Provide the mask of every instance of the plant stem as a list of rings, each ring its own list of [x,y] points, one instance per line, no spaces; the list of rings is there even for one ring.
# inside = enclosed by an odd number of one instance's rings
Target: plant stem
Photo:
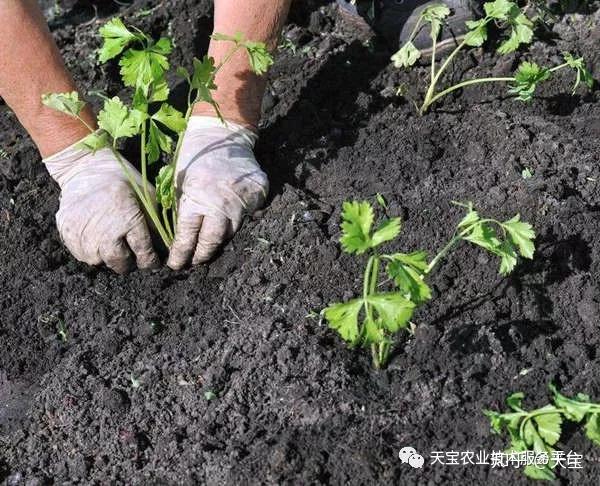
[[[550,72],[554,72],[569,66],[569,64],[568,63],[564,63],[562,64],[549,69]]]
[[[147,175],[147,163],[146,150],[147,128],[147,122],[143,122],[142,126],[141,141],[141,170],[143,191],[144,195],[147,200],[150,200]]]
[[[132,174],[114,145],[109,147],[115,157],[119,163],[129,182],[136,195],[144,207],[148,215],[151,219],[162,240],[167,247],[170,247],[172,240],[168,235],[162,225],[151,198],[146,198]],[[77,115],[77,119],[88,129],[90,133],[95,133],[95,131],[87,122]]]
[[[470,85],[491,82],[508,82],[515,81],[515,77],[489,77],[487,78],[481,78],[464,81],[442,91],[438,93],[434,96],[424,103],[421,109],[424,111],[426,111],[428,107],[444,96],[452,92],[462,88]]]
[[[173,237],[173,232],[171,229],[171,227],[167,209],[163,207],[162,210],[162,217],[164,224],[165,229],[168,235],[171,239],[172,241]]]
[[[151,200],[145,198],[143,193],[135,179],[127,167],[121,156],[114,146],[112,146],[111,150],[120,164],[131,186],[139,199],[142,203],[147,213],[166,246],[170,247],[172,240],[169,236],[164,228],[153,204]]]
[[[424,271],[424,275],[428,275],[436,266],[447,254],[452,248],[462,240],[462,234],[454,236],[434,258],[429,264],[426,270]]]

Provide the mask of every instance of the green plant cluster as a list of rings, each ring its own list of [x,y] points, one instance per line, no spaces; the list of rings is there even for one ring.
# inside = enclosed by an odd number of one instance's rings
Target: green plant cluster
[[[565,421],[583,424],[586,436],[596,445],[600,445],[600,404],[591,402],[587,395],[579,393],[573,398],[569,398],[561,394],[554,385],[549,384],[553,403],[534,410],[525,410],[521,404],[525,396],[522,392],[513,393],[505,401],[511,411],[503,413],[492,411],[484,411],[485,415],[490,419],[492,430],[498,434],[508,432],[510,439],[510,446],[507,452],[514,452],[533,451],[539,454],[548,454],[550,458],[548,464],[528,465],[524,468],[524,474],[534,479],[555,480],[556,476],[554,472],[558,462],[551,459],[554,445],[560,440],[563,425]]]
[[[432,43],[431,53],[430,82],[421,105],[413,101],[419,113],[423,114],[439,99],[456,90],[475,84],[494,82],[509,83],[509,93],[514,94],[519,100],[530,101],[540,83],[549,80],[554,72],[567,68],[572,69],[576,75],[573,90],[573,94],[582,82],[591,89],[594,84],[594,80],[583,59],[564,52],[564,63],[550,68],[540,66],[533,62],[524,61],[513,76],[475,78],[462,81],[443,89],[438,89],[444,73],[446,73],[454,58],[465,48],[482,46],[488,39],[488,32],[491,24],[497,25],[505,35],[496,50],[498,54],[503,55],[514,52],[522,46],[530,44],[534,38],[533,22],[516,3],[508,0],[494,0],[483,5],[485,14],[484,18],[466,21],[467,32],[464,38],[448,56],[438,69],[436,62],[436,51],[442,26],[452,11],[443,3],[430,5],[423,10],[408,40],[392,57],[395,66],[407,68],[415,64],[422,54],[413,43],[413,39],[424,26],[429,26]]]
[[[218,65],[212,57],[204,56],[201,60],[194,57],[192,73],[182,67],[177,68],[176,74],[188,84],[187,108],[185,115],[167,102],[170,91],[167,79],[170,67],[168,59],[173,47],[170,38],[163,37],[156,41],[136,28],[126,26],[120,18],[114,18],[99,29],[104,43],[98,52],[98,59],[102,64],[119,57],[120,74],[123,85],[131,90],[131,103],[127,104],[117,97],[108,98],[102,95],[104,105],[97,118],[99,130],[95,130],[83,121],[81,113],[85,106],[77,92],[45,94],[42,99],[45,105],[80,120],[91,133],[81,142],[81,146],[93,152],[106,147],[113,150],[136,194],[166,246],[170,246],[173,240],[177,219],[174,173],[185,129],[195,103],[202,101],[212,105],[217,115],[222,119],[217,102],[213,98],[213,91],[217,89],[215,78],[220,69],[239,51],[243,50],[247,53],[249,65],[254,72],[262,76],[274,61],[263,43],[246,40],[242,34],[228,35],[216,33],[211,36],[213,40],[231,42],[232,48]],[[140,161],[142,177],[141,188],[117,151],[120,140],[140,136]],[[148,165],[156,163],[162,156],[170,157],[170,162],[159,169],[156,181],[156,199],[162,209],[160,215],[155,207],[148,178]]]
[[[351,346],[370,346],[374,366],[378,369],[387,363],[394,335],[408,326],[415,310],[433,297],[426,279],[442,260],[461,242],[469,242],[500,258],[499,272],[506,276],[516,267],[518,255],[531,260],[535,252],[534,242],[535,234],[530,224],[521,221],[519,215],[503,222],[488,218],[482,218],[471,203],[456,203],[466,209],[466,214],[457,226],[456,232],[447,244],[430,261],[426,252],[421,250],[410,253],[381,254],[378,250],[382,244],[392,241],[399,235],[401,228],[400,218],[386,218],[374,229],[375,210],[367,201],[343,203],[340,243],[344,252],[357,255],[365,254],[369,256],[363,278],[363,291],[361,296],[344,303],[334,303],[323,310],[323,315],[331,327]],[[393,287],[391,291],[380,291],[382,266]]]

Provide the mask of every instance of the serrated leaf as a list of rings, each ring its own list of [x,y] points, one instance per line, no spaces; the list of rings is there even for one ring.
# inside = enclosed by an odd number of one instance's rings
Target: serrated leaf
[[[585,425],[585,429],[586,435],[591,441],[600,446],[600,415],[597,413],[592,413],[588,418]]]
[[[363,324],[363,333],[362,340],[363,344],[367,345],[372,344],[378,344],[386,341],[385,334],[379,320],[379,322],[375,322],[373,319],[366,318]]]
[[[515,5],[508,11],[507,20],[511,28],[511,32],[509,38],[500,45],[498,49],[498,53],[505,54],[516,51],[521,44],[530,44],[533,38],[533,24],[523,13],[517,5]]]
[[[400,48],[391,58],[395,67],[398,68],[404,67],[405,68],[412,66],[421,56],[421,53],[410,40]]]
[[[522,411],[522,401],[524,397],[525,396],[523,392],[515,392],[507,397],[506,400],[507,405],[512,409],[516,411]]]
[[[342,212],[342,225],[341,223],[342,235],[340,241],[343,250],[348,253],[362,254],[372,246],[372,242],[370,234],[374,218],[374,214],[373,209],[369,203],[365,201],[360,202],[356,201],[343,203]]]
[[[410,300],[419,304],[431,298],[431,291],[429,287],[423,280],[423,275],[428,266],[426,253],[422,251],[409,254],[398,253],[390,256],[394,259],[387,265],[386,269],[388,274],[394,281],[396,285],[401,289],[403,293],[408,295]]]
[[[560,439],[562,420],[560,413],[546,413],[534,416],[533,420],[535,421],[539,435],[548,445],[552,446]],[[547,411],[556,410],[555,406],[548,405],[539,410]]]
[[[579,394],[575,399],[569,398],[560,393],[556,387],[550,382],[549,388],[553,395],[554,404],[558,407],[564,409],[564,414],[570,421],[581,422],[585,416],[593,406],[589,401],[589,397]]]
[[[382,222],[373,234],[371,238],[372,242],[370,246],[375,247],[385,242],[392,240],[397,237],[400,232],[401,226],[401,222],[400,218],[392,218],[386,220]]]
[[[262,75],[266,73],[270,67],[274,62],[273,58],[267,49],[266,45],[262,42],[245,41],[243,45],[246,51],[251,68],[254,73],[258,75]]]
[[[563,54],[565,61],[571,68],[575,70],[576,74],[576,80],[574,84],[573,90],[573,94],[575,94],[576,90],[581,82],[582,80],[588,87],[588,88],[592,89],[595,83],[592,73],[588,70],[585,64],[583,57],[576,58],[570,53],[567,52]]]
[[[146,95],[149,95],[150,89],[153,83],[164,83],[164,76],[169,67],[168,59],[163,54],[147,49],[140,50],[134,49],[128,49],[120,59],[119,64],[121,68],[120,72],[124,85],[138,89],[142,89]]]
[[[457,228],[460,230],[465,230],[469,227],[480,221],[480,217],[477,211],[473,209],[472,203],[468,202],[466,205],[467,212],[463,219],[458,223]]]
[[[104,105],[98,116],[98,123],[99,127],[107,132],[115,141],[120,138],[124,138],[131,137],[138,134],[140,130],[141,123],[144,119],[146,115],[138,110],[129,110],[121,101],[118,97],[112,97],[114,98],[105,100]]]
[[[344,303],[335,303],[326,308],[323,312],[324,317],[329,322],[329,327],[337,331],[344,340],[352,344],[356,343],[359,337],[358,315],[363,305],[363,299],[354,299]]]
[[[504,241],[501,245],[494,253],[499,256],[500,256],[501,260],[499,271],[500,275],[507,276],[512,272],[516,266],[517,262],[517,254],[515,248],[510,241]]]
[[[550,78],[551,74],[549,70],[545,68],[542,68],[535,63],[525,61],[520,65],[516,74],[515,75],[515,80],[509,89],[509,93],[516,94],[518,99],[524,101],[530,101],[539,83],[544,81]]]
[[[104,63],[120,54],[132,41],[139,40],[146,40],[145,36],[139,33],[134,33],[129,30],[119,18],[113,18],[100,28],[99,32],[104,41],[100,50],[98,51],[99,61]]]
[[[95,154],[99,150],[103,148],[110,147],[110,142],[109,137],[107,133],[103,131],[97,131],[87,136],[81,141],[79,142],[78,147],[88,150]]]
[[[412,316],[415,304],[407,299],[399,292],[388,292],[384,293],[372,294],[367,297],[367,301],[375,310],[378,316],[381,320],[381,324],[388,332],[395,333],[407,326],[408,322]]]
[[[431,5],[425,8],[421,14],[423,21],[430,23],[431,28],[430,35],[433,41],[438,38],[444,19],[450,15],[450,9],[444,4],[440,3]]]
[[[172,151],[172,138],[163,132],[152,119],[149,124],[148,135],[148,139],[146,145],[146,149],[148,156],[148,162],[151,164],[155,162],[159,159],[161,151],[169,155]]]
[[[152,115],[152,119],[161,123],[171,130],[177,133],[182,133],[185,129],[187,124],[184,115],[179,111],[167,103],[163,103],[158,111]]]
[[[525,258],[532,259],[535,251],[534,241],[535,237],[535,233],[530,223],[520,221],[520,215],[517,214],[516,216],[506,222],[502,223],[502,227],[506,230],[510,239],[511,243],[517,247],[521,256]]]
[[[66,114],[73,117],[78,117],[85,106],[85,102],[79,99],[79,94],[75,91],[68,93],[51,93],[42,95],[42,103],[46,106],[55,110]]]
[[[174,174],[174,167],[170,164],[162,167],[160,170],[156,179],[156,198],[158,203],[165,209],[171,209],[175,200],[175,190],[173,182]]]
[[[466,21],[466,25],[469,30],[466,34],[464,41],[466,45],[473,47],[478,47],[482,46],[487,39],[488,35],[487,28],[487,24],[484,18],[476,21]]]
[[[493,253],[497,254],[498,250],[502,244],[497,235],[496,231],[488,223],[479,223],[473,225],[468,233],[462,237],[463,239],[483,248]]]
[[[494,0],[496,1],[488,2],[484,3],[484,10],[487,17],[494,19],[501,20],[505,20],[508,14],[512,8],[516,6],[514,3],[507,0]]]

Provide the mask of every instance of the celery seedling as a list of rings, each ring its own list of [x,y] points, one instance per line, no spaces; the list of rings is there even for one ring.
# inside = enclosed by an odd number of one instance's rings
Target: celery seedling
[[[176,74],[188,83],[187,109],[185,115],[166,102],[170,91],[167,81],[167,74],[170,67],[167,56],[171,53],[172,44],[169,38],[164,37],[156,41],[136,28],[129,28],[118,18],[114,18],[99,29],[104,42],[98,53],[99,61],[104,63],[118,56],[123,85],[132,89],[132,103],[127,105],[117,97],[109,98],[104,97],[104,105],[97,118],[99,130],[95,131],[83,121],[80,115],[85,105],[76,92],[45,94],[41,101],[48,106],[80,120],[90,130],[90,135],[81,142],[81,146],[93,152],[105,147],[111,149],[120,163],[137,196],[165,244],[168,248],[173,240],[177,220],[174,173],[185,129],[195,103],[203,101],[212,105],[217,115],[222,119],[218,105],[212,94],[216,87],[215,78],[220,69],[240,50],[246,51],[251,69],[258,74],[264,74],[273,61],[264,44],[247,40],[239,33],[232,36],[216,33],[211,38],[229,42],[233,45],[221,63],[216,64],[213,58],[206,56],[201,60],[194,58],[192,74],[180,66]],[[120,140],[140,136],[140,160],[142,183],[138,184],[126,166],[117,150]],[[162,155],[171,156],[171,162],[161,168],[156,179],[156,199],[161,208],[160,212],[155,208],[148,178],[148,166],[158,161]]]
[[[549,79],[554,72],[567,68],[574,69],[576,76],[573,93],[582,81],[591,89],[594,81],[582,58],[576,58],[570,53],[564,53],[565,63],[551,68],[545,68],[531,62],[522,62],[514,76],[504,77],[488,77],[469,79],[443,89],[438,89],[441,79],[459,52],[468,47],[478,47],[483,45],[488,37],[488,26],[492,23],[509,32],[497,49],[498,54],[503,55],[516,51],[520,46],[530,44],[533,39],[533,23],[516,3],[506,0],[496,0],[484,4],[485,15],[482,19],[466,21],[467,32],[463,39],[436,70],[436,51],[438,38],[444,21],[450,14],[450,9],[442,3],[429,6],[423,10],[407,42],[391,57],[396,67],[410,67],[422,56],[412,41],[422,27],[429,23],[432,44],[431,55],[430,82],[422,103],[418,110],[420,114],[425,113],[431,105],[447,94],[470,85],[493,82],[509,83],[509,93],[516,95],[519,100],[530,101],[539,83]]]
[[[374,209],[367,201],[343,203],[340,245],[346,253],[360,255],[365,253],[369,255],[363,278],[363,291],[361,296],[344,303],[334,303],[323,310],[323,315],[333,329],[352,346],[370,346],[374,367],[381,368],[388,360],[394,334],[409,327],[411,318],[416,308],[431,299],[432,293],[425,280],[443,259],[460,243],[465,241],[481,247],[500,258],[500,274],[507,275],[515,268],[519,255],[529,259],[533,258],[535,234],[530,224],[521,221],[519,215],[503,222],[489,218],[482,218],[471,204],[455,203],[466,209],[466,214],[457,227],[455,234],[433,259],[428,260],[427,253],[421,250],[410,253],[379,254],[379,246],[396,238],[400,232],[401,222],[399,218],[386,219],[373,231]],[[382,264],[394,286],[392,291],[379,291],[379,280]]]
[[[554,385],[550,383],[549,387],[553,397],[553,403],[540,408],[528,411],[522,408],[523,392],[515,392],[505,400],[511,411],[503,413],[487,410],[483,413],[489,418],[493,432],[499,434],[506,430],[510,437],[510,446],[506,453],[519,453],[531,451],[535,454],[547,456],[548,460],[547,464],[530,464],[523,469],[526,476],[535,479],[555,480],[556,476],[554,470],[557,465],[557,460],[552,458],[553,446],[561,439],[562,425],[565,420],[577,423],[584,423],[586,436],[596,445],[600,445],[600,404],[591,402],[589,396],[579,393],[573,398],[569,398],[561,394]]]

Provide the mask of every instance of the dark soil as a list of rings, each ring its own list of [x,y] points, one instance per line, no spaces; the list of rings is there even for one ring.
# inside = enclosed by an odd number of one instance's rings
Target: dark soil
[[[177,273],[165,270],[121,276],[76,262],[62,246],[53,221],[60,193],[41,165],[39,154],[6,106],[0,105],[0,147],[8,154],[0,162],[0,476],[7,485],[82,484],[521,484],[522,473],[511,468],[429,465],[429,451],[501,450],[506,440],[490,434],[482,409],[502,407],[505,396],[518,389],[528,394],[527,407],[546,404],[548,383],[553,380],[568,393],[585,392],[600,401],[599,315],[600,213],[600,93],[570,95],[572,76],[567,73],[546,84],[533,104],[523,104],[506,97],[505,87],[489,85],[456,93],[423,117],[416,116],[411,104],[392,95],[399,84],[423,89],[427,67],[403,73],[390,67],[386,49],[359,41],[330,8],[311,1],[297,5],[285,33],[298,49],[280,49],[264,103],[265,113],[257,155],[272,179],[272,198],[264,211],[251,220],[210,265]],[[404,217],[404,231],[397,249],[434,251],[447,241],[462,213],[451,200],[471,200],[487,214],[506,218],[519,211],[538,231],[536,259],[520,265],[510,279],[497,276],[497,262],[472,247],[462,246],[433,278],[435,299],[418,313],[416,335],[402,338],[388,370],[373,371],[367,352],[350,349],[311,312],[359,292],[363,260],[341,255],[338,243],[340,203],[349,198],[372,198],[378,192],[389,201],[389,212]],[[90,2],[75,2],[52,20],[53,32],[71,70],[83,88],[117,93],[117,71],[95,65],[96,32],[103,19],[117,13],[151,33],[173,35],[177,45],[172,64],[189,64],[191,56],[205,50],[211,26],[211,2],[192,0],[141,1],[130,7],[98,1],[97,18]],[[454,64],[453,77],[510,73],[524,57],[547,65],[557,63],[564,49],[583,54],[600,78],[600,14],[568,16],[554,27],[555,40],[535,44],[528,52],[499,59],[493,53],[474,50]],[[568,430],[558,448],[584,454],[584,469],[560,471],[562,484],[598,485],[600,452],[577,430]],[[396,454],[403,446],[414,446],[428,460],[421,471],[400,462]],[[68,330],[65,341],[57,333],[60,320]],[[531,179],[521,177],[524,167],[534,172]]]

